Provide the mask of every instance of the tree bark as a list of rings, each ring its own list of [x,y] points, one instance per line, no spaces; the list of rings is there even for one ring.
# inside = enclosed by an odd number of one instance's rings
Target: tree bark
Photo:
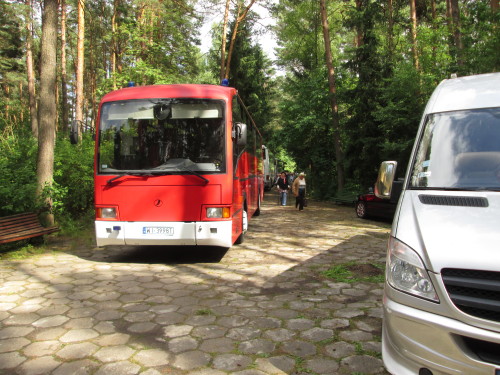
[[[340,137],[340,126],[336,93],[336,83],[331,46],[327,13],[325,0],[320,0],[320,10],[322,22],[324,45],[325,43],[325,56],[328,73],[328,78],[330,98],[330,103],[332,114],[332,121],[336,159],[337,175],[337,188],[339,193],[344,188],[345,182],[345,176],[343,162],[343,155]]]
[[[79,129],[78,136],[80,142],[82,137],[84,121],[83,120],[83,86],[84,64],[84,45],[85,27],[84,10],[85,0],[78,0],[78,27],[77,50],[77,59],[76,82],[76,93],[75,116]]]
[[[420,71],[420,67],[418,50],[417,37],[417,26],[416,5],[415,0],[410,0],[411,31],[412,45],[412,51],[414,63],[414,66],[417,71]]]
[[[238,7],[237,17],[235,21],[235,24],[232,35],[229,50],[227,56],[226,66],[225,71],[225,78],[227,79],[229,78],[230,68],[231,59],[233,50],[234,50],[234,46],[236,39],[239,26],[239,25],[245,18],[252,5],[257,1],[255,0],[251,0],[250,4],[246,7],[245,7],[241,13],[240,12],[241,7]]]
[[[44,0],[44,4],[42,18],[42,34],[41,49],[40,72],[40,95],[39,118],[38,153],[37,158],[37,197],[49,211],[46,211],[42,219],[45,225],[50,225],[54,223],[54,218],[51,212],[52,204],[52,199],[46,190],[51,188],[53,179],[55,136],[55,120],[57,115],[56,98],[56,71],[57,39],[58,5],[58,0]]]
[[[27,10],[28,13],[27,18],[27,23],[26,54],[27,76],[28,84],[29,106],[31,127],[32,135],[36,138],[38,138],[38,122],[37,105],[35,87],[35,80],[32,45],[33,47],[33,29],[32,12],[31,14],[33,8],[32,4],[32,0],[26,0]]]
[[[463,59],[463,49],[461,33],[460,11],[459,8],[458,0],[450,0],[450,6],[451,14],[453,29],[453,38],[456,51],[457,65],[462,68],[464,64]]]
[[[230,4],[230,0],[226,0],[226,4],[225,9],[223,25],[221,52],[221,54],[220,76],[219,77],[221,82],[224,79],[225,75],[225,53],[227,41],[227,33],[228,21]]]
[[[69,124],[69,107],[68,103],[67,80],[67,71],[66,67],[67,63],[66,58],[66,0],[61,0],[61,113],[62,121],[61,123],[62,131],[67,131]]]

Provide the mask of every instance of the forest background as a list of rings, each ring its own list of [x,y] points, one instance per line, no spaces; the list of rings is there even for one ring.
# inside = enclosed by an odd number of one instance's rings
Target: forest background
[[[265,143],[280,161],[282,170],[307,172],[311,195],[326,201],[347,192],[359,193],[372,186],[381,160],[397,160],[404,172],[424,105],[436,85],[453,74],[460,76],[500,71],[499,0],[129,0],[0,0],[0,216],[49,207],[58,222],[67,229],[91,223],[93,218],[93,135],[99,100],[106,93],[132,81],[138,84],[201,83],[218,84],[224,76],[236,87],[260,128]],[[257,5],[267,8],[275,21],[270,31],[276,39],[275,61],[271,61],[258,42],[258,34],[263,30],[261,17],[254,10]],[[214,20],[210,35],[199,35],[206,18]],[[79,142],[71,145],[69,135],[72,123],[77,125]],[[200,48],[202,38],[212,38],[211,48],[203,54]]]

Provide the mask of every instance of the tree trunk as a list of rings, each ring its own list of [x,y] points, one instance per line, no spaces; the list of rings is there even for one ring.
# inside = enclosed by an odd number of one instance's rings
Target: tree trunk
[[[67,89],[66,50],[66,0],[61,0],[61,109],[62,113],[61,115],[62,119],[61,126],[63,131],[67,131],[69,124],[69,117],[68,94]]]
[[[499,5],[500,1],[498,0],[490,0],[491,9],[493,13],[496,13],[499,9]]]
[[[26,0],[27,10],[28,13],[27,18],[27,24],[26,53],[27,75],[28,84],[29,106],[31,127],[32,135],[36,138],[38,138],[38,120],[37,107],[35,87],[35,81],[32,44],[33,46],[33,26],[32,15],[31,13],[33,8],[32,4],[32,0]]]
[[[417,71],[420,71],[419,57],[418,53],[417,36],[417,26],[416,5],[415,0],[410,0],[411,25],[412,51],[414,63],[414,66]]]
[[[56,100],[56,73],[58,2],[57,0],[44,0],[44,4],[42,18],[42,32],[40,66],[40,95],[39,118],[38,153],[37,162],[37,197],[49,211],[46,211],[42,219],[45,225],[50,225],[54,223],[54,218],[51,212],[52,204],[52,200],[46,189],[50,189],[52,185],[54,162],[55,132],[55,119],[57,115]]]
[[[254,4],[256,0],[251,0],[250,4],[246,7],[244,9],[242,13],[240,15],[240,11],[241,7],[238,7],[238,11],[237,15],[229,49],[227,57],[225,72],[225,79],[229,78],[231,58],[234,47],[239,26],[239,25],[245,18],[252,5]]]
[[[356,34],[356,38],[355,43],[357,49],[363,45],[363,37],[362,28],[359,24],[355,27],[357,28]],[[362,0],[357,0],[355,1],[357,13],[360,14],[362,10]]]
[[[464,66],[463,57],[463,48],[461,35],[461,31],[460,12],[459,7],[458,0],[450,0],[450,6],[451,14],[453,29],[453,38],[456,51],[457,64],[460,68]]]
[[[225,53],[227,41],[227,31],[229,12],[230,4],[230,0],[226,0],[226,3],[224,16],[222,37],[221,54],[220,76],[219,77],[221,82],[224,79],[225,75]]]
[[[394,17],[393,0],[388,0],[388,27],[387,34],[388,46],[388,50],[389,60],[392,66],[394,55],[393,57],[394,51]]]
[[[83,118],[83,85],[84,63],[84,41],[85,29],[84,10],[85,0],[78,0],[78,27],[77,50],[77,59],[76,82],[76,94],[75,115],[75,119],[78,125],[79,130],[78,135],[80,142],[83,132],[83,127],[84,123]]]
[[[116,71],[118,48],[117,31],[116,22],[117,14],[118,10],[119,0],[113,0],[113,13],[111,21],[112,37],[111,71],[113,79],[113,89],[117,89],[116,82]]]
[[[325,56],[328,73],[328,78],[330,98],[330,103],[332,114],[332,120],[334,139],[333,138],[335,149],[337,173],[337,188],[339,193],[344,188],[345,182],[345,177],[343,163],[343,155],[340,138],[340,126],[337,101],[336,92],[336,82],[332,56],[327,13],[326,9],[325,0],[320,0],[320,8],[322,23],[324,43],[325,45]]]

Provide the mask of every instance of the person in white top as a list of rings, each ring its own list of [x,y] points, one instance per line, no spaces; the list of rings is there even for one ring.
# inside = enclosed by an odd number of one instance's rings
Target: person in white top
[[[294,181],[292,187],[292,191],[296,199],[295,207],[297,208],[298,207],[300,211],[304,209],[305,198],[306,190],[306,184],[305,175],[302,171],[299,175]]]

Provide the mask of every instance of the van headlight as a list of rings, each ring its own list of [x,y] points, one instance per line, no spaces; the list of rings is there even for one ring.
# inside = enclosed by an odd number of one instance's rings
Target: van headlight
[[[389,247],[386,274],[388,283],[394,288],[407,293],[439,303],[439,299],[435,291],[434,287],[421,259],[415,251],[403,243],[392,237],[389,239]]]

